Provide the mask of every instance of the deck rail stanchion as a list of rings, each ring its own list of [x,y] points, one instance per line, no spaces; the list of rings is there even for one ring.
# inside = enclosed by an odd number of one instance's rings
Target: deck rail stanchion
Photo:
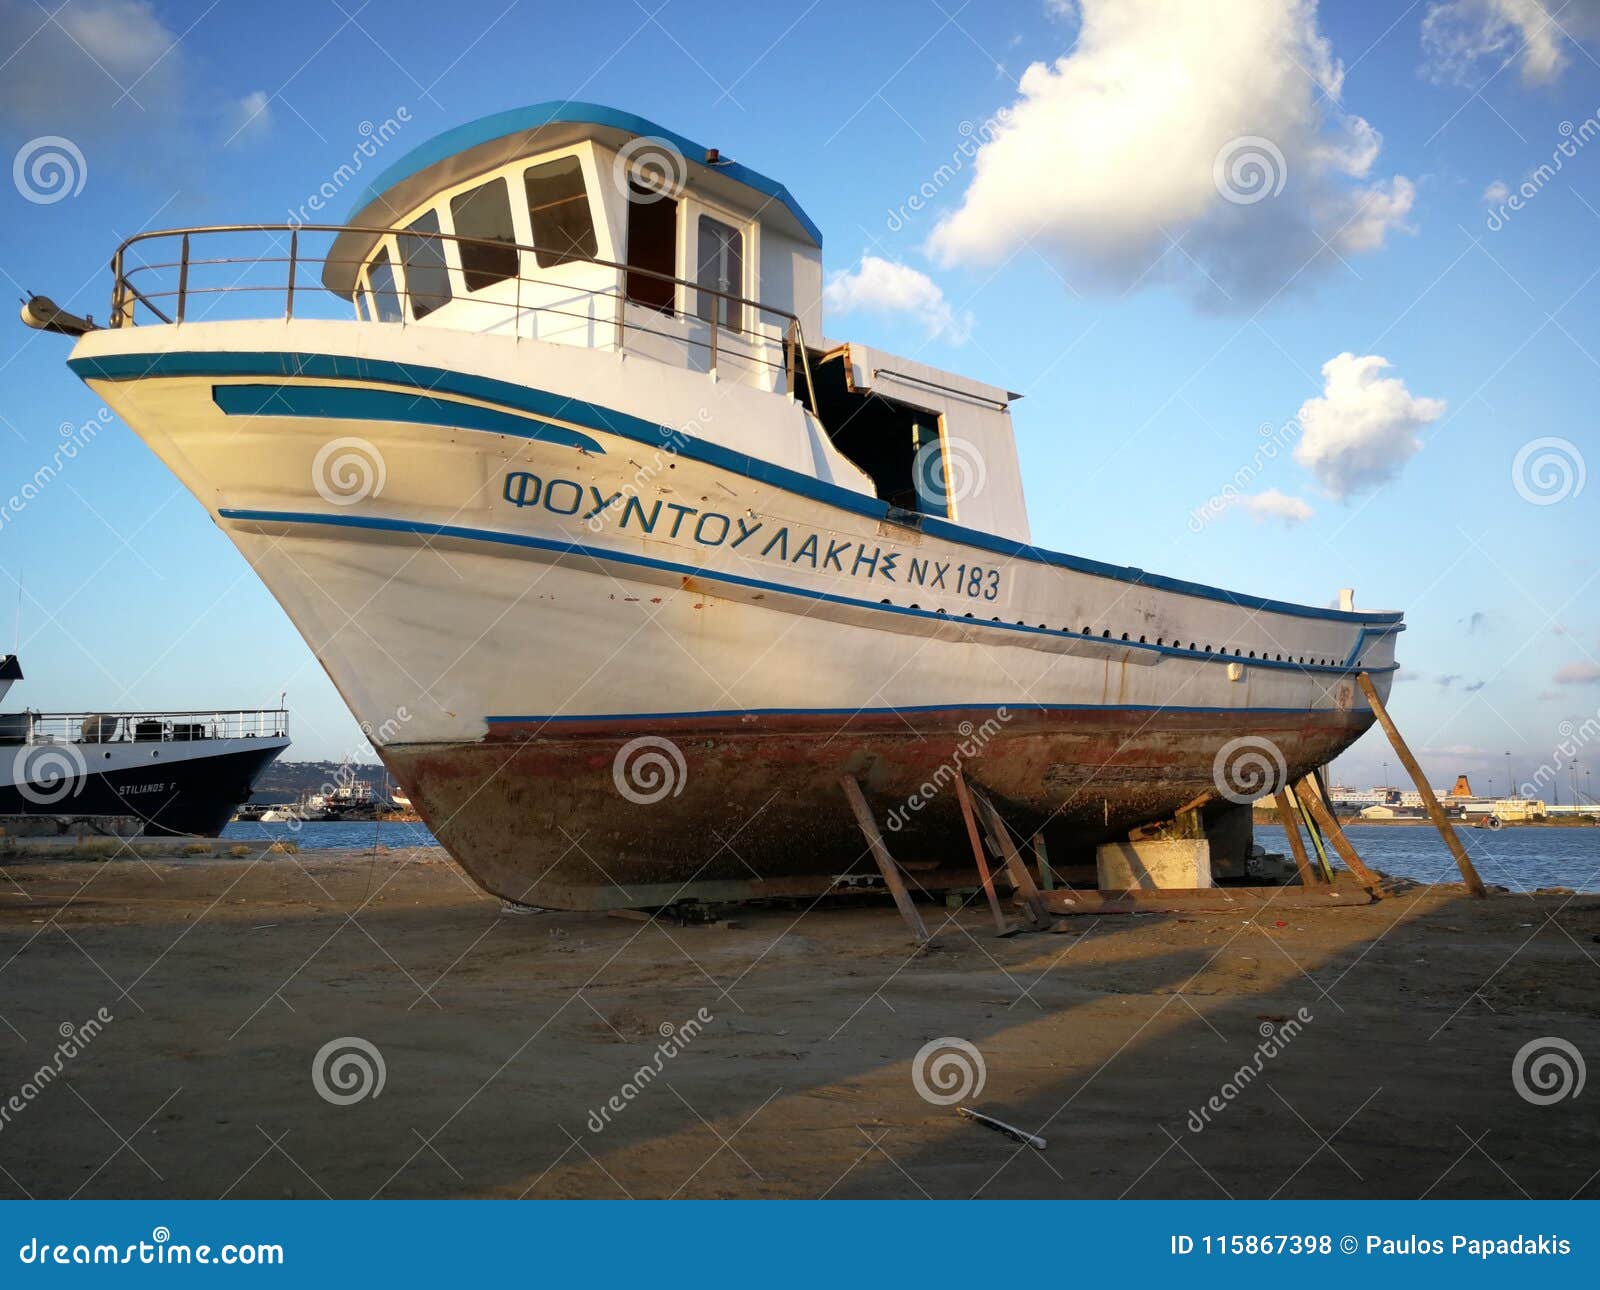
[[[291,231],[290,239],[287,278],[285,312],[285,321],[292,321],[293,317],[294,297],[296,281],[296,274],[298,239],[298,228]]]
[[[185,317],[190,251],[190,235],[186,232],[182,235],[181,242],[179,276],[177,291],[176,322],[182,323]]]
[[[1419,765],[1389,715],[1368,673],[1362,670],[1357,675],[1357,680],[1373,711],[1406,771],[1410,774],[1418,790],[1428,815],[1452,854],[1466,886],[1473,895],[1481,898],[1487,896],[1487,890],[1443,810]]]

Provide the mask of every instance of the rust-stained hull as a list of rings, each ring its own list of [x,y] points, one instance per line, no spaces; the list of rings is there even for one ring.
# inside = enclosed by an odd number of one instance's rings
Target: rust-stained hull
[[[1009,711],[990,709],[901,715],[764,715],[501,726],[477,743],[389,745],[382,754],[435,834],[477,882],[496,894],[528,904],[577,909],[664,905],[682,899],[732,900],[821,893],[843,875],[875,872],[838,782],[844,773],[858,777],[895,855],[928,889],[970,883],[972,860],[949,779],[956,766],[991,795],[1014,828],[1026,834],[1042,829],[1056,861],[1091,860],[1094,844],[1170,814],[1218,785],[1218,752],[1243,737],[1271,742],[1291,777],[1325,764],[1358,738],[1373,720],[1368,710],[1275,714],[1101,709]],[[640,739],[669,740],[682,757],[681,768],[664,757],[644,787],[660,800],[634,802],[619,792],[623,748]]]

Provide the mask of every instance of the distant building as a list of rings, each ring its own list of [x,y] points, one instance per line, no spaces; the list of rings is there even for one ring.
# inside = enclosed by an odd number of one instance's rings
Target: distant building
[[[1392,808],[1385,805],[1369,805],[1360,810],[1360,815],[1363,819],[1376,820],[1391,820],[1396,818],[1397,812]]]
[[[1549,812],[1545,801],[1535,799],[1513,798],[1495,799],[1474,799],[1461,803],[1462,812],[1468,816],[1492,816],[1504,821],[1523,821],[1544,817]]]

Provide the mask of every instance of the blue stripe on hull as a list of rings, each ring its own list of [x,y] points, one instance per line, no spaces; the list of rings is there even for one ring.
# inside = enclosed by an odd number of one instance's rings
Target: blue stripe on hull
[[[660,560],[605,548],[454,525],[438,525],[380,517],[222,508],[217,513],[224,519],[249,522],[350,528],[473,541],[580,556],[620,564],[657,569],[681,575],[888,614],[1037,637],[1081,639],[1113,649],[1146,650],[1157,654],[1215,663],[1240,662],[1246,666],[1289,670],[1304,673],[1348,674],[1350,667],[1313,665],[1256,658],[1246,658],[1108,639],[1023,625],[990,622],[906,607],[840,596],[816,590]],[[1377,675],[1394,670],[1397,664],[1386,668],[1367,669]]]
[[[468,397],[630,438],[873,519],[891,522],[886,503],[625,413],[503,381],[417,365],[325,354],[200,351],[69,359],[69,367],[84,380],[126,380],[186,376],[279,376],[380,382],[413,386],[431,392]],[[1356,624],[1398,623],[1402,614],[1346,612],[1257,597],[1046,550],[930,517],[922,519],[920,531],[981,550],[1144,587],[1225,603],[1249,611]]]
[[[226,415],[340,419],[408,423],[493,432],[578,448],[603,456],[604,452],[598,441],[584,434],[528,416],[421,395],[349,385],[224,384],[213,388],[213,401]]]

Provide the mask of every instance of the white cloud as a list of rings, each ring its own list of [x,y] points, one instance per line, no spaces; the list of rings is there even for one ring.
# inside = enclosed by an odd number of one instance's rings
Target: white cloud
[[[908,266],[871,255],[864,255],[856,269],[831,274],[824,288],[824,308],[842,313],[906,314],[915,319],[931,337],[939,337],[957,344],[964,343],[970,334],[974,319],[970,312],[956,314],[940,287],[925,274]]]
[[[1524,84],[1543,85],[1556,81],[1568,63],[1566,40],[1593,40],[1600,37],[1600,0],[1451,0],[1431,5],[1421,25],[1425,70],[1434,81],[1468,84],[1492,74],[1507,62],[1517,61]]]
[[[0,79],[0,120],[30,128],[48,126],[59,133],[109,136],[136,130],[154,135],[169,124],[179,108],[185,69],[177,38],[144,0],[78,0],[58,7],[51,21],[44,10],[24,0],[0,0],[0,47],[14,54]]]
[[[1509,195],[1509,190],[1506,184],[1500,180],[1496,180],[1487,186],[1482,195],[1482,200],[1486,203],[1492,205],[1498,205],[1506,201]]]
[[[1573,662],[1561,666],[1555,673],[1552,679],[1558,684],[1569,685],[1600,684],[1600,664],[1592,662]]]
[[[944,264],[1000,262],[1030,242],[1060,261],[1071,278],[1121,289],[1165,278],[1191,284],[1207,304],[1269,296],[1310,270],[1337,264],[1337,257],[1379,248],[1389,230],[1402,226],[1415,197],[1406,178],[1370,179],[1382,139],[1365,120],[1338,108],[1344,70],[1317,29],[1314,0],[1230,0],[1225,6],[1177,0],[1081,0],[1082,24],[1074,50],[1051,64],[1035,63],[1021,77],[1021,97],[974,160],[973,177],[959,208],[942,219],[929,240],[929,251]]]
[[[1281,519],[1288,525],[1293,525],[1304,521],[1312,516],[1313,510],[1302,498],[1287,495],[1276,489],[1269,489],[1259,494],[1240,494],[1233,504],[1243,509],[1259,522],[1271,519]]]
[[[257,90],[242,97],[230,105],[227,124],[231,132],[227,141],[231,142],[242,136],[262,136],[271,129],[272,119],[269,97],[265,91]]]
[[[1338,500],[1391,479],[1422,446],[1418,432],[1445,412],[1444,400],[1413,396],[1400,379],[1381,375],[1391,366],[1386,359],[1373,355],[1359,357],[1345,351],[1323,364],[1324,394],[1303,403],[1297,416],[1304,430],[1294,453],[1297,461],[1311,470],[1329,494]]]

